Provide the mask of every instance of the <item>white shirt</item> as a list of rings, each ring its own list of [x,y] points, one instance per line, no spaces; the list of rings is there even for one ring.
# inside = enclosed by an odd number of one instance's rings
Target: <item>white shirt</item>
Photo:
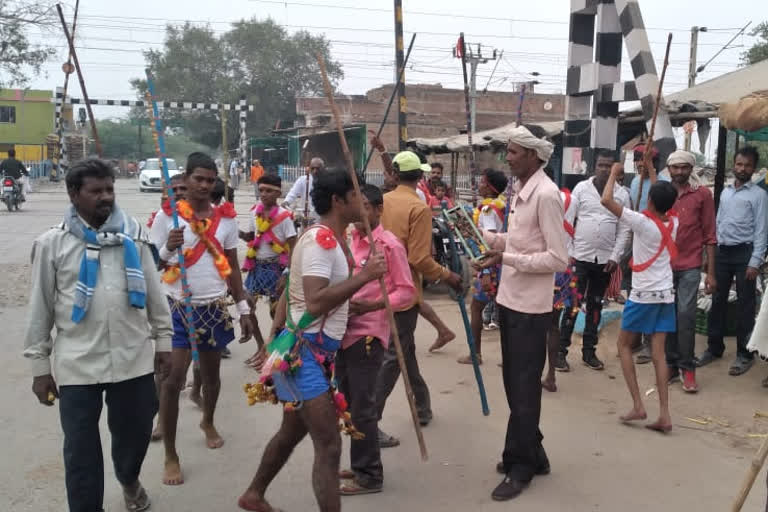
[[[621,221],[601,204],[601,195],[594,185],[594,177],[579,183],[574,187],[571,197],[571,203],[566,219],[572,223],[575,218],[575,229],[572,246],[569,252],[570,256],[579,261],[604,264],[611,260],[618,263],[629,240],[630,228],[626,223]],[[614,185],[614,199],[625,208],[631,208],[630,196],[620,185]]]
[[[228,288],[227,283],[220,275],[214,264],[213,257],[207,249],[198,261],[187,269],[187,276],[193,302],[200,303],[208,302],[226,295]],[[221,217],[215,236],[219,241],[224,250],[236,249],[238,245],[238,227],[236,219]],[[157,213],[149,235],[153,244],[158,248],[165,246],[170,231],[173,227],[173,220],[161,210]],[[185,227],[183,249],[190,249],[197,245],[199,238],[191,229],[188,224],[183,218],[179,217],[179,227]],[[178,301],[183,299],[181,291],[181,278],[172,284],[162,283],[166,294]],[[167,263],[172,264],[178,264],[178,259],[175,254]]]
[[[309,211],[310,217],[316,217],[314,206],[312,202],[311,195],[313,188],[313,175],[310,173],[309,180],[309,186],[307,190],[307,176],[303,175],[299,176],[286,196],[284,203],[286,203],[292,206],[297,200],[301,201],[302,207],[305,198],[305,194],[308,194],[309,206]]]
[[[503,221],[495,211],[494,209],[487,205],[482,207],[478,219],[478,227],[485,230],[497,232],[502,232],[503,228]]]
[[[284,244],[289,239],[297,236],[297,232],[292,218],[289,216],[284,219],[277,225],[271,227],[272,232],[280,244]],[[273,258],[277,255],[271,247],[271,243],[261,243],[258,248],[256,259],[263,260]],[[256,226],[256,208],[254,207],[250,212],[250,218],[243,232],[254,233],[257,231]],[[278,211],[275,217],[276,218],[288,210],[278,206]]]
[[[316,242],[316,234],[323,225],[314,225],[307,230],[297,243],[293,254],[290,275],[289,300],[290,314],[293,321],[297,325],[306,308],[306,303],[303,287],[302,276],[311,276],[324,278],[329,280],[329,285],[335,285],[350,278],[350,269],[343,250],[337,241],[336,246],[331,249],[325,249]],[[322,324],[323,331],[327,336],[340,341],[345,334],[348,317],[349,301],[345,301],[342,305],[330,311],[326,318],[323,326],[323,317],[319,318],[304,331],[308,333],[318,333]]]
[[[426,202],[426,197],[423,191],[417,187],[416,189],[416,193],[421,200],[425,202]]]
[[[666,248],[653,263],[644,271],[632,273],[632,290],[629,298],[634,302],[641,303],[674,303],[673,282],[673,276],[669,252]],[[656,223],[641,213],[635,212],[625,206],[620,219],[629,226],[634,234],[633,251],[633,261],[635,265],[640,265],[652,259],[658,251],[662,241],[662,235]],[[672,239],[676,239],[677,229],[679,224],[677,217],[669,217],[667,228],[672,222]]]
[[[136,244],[146,283],[146,306],[143,310],[129,306],[123,246],[105,246],[100,249],[98,279],[91,302],[84,319],[76,324],[71,319],[75,294],[85,243],[64,229],[53,228],[38,238],[32,248],[31,282],[27,328],[24,343],[24,355],[30,362],[33,376],[53,374],[58,386],[85,385],[120,382],[153,373],[155,352],[171,351],[172,325],[167,301],[163,293],[146,231],[142,228]],[[55,326],[55,338],[51,333]]]

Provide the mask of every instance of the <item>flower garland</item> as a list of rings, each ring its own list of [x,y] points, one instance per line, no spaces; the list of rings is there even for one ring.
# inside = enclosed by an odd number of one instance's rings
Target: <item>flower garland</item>
[[[266,217],[264,215],[265,207],[261,203],[253,209],[255,216],[256,231],[254,235],[254,239],[248,243],[248,248],[242,269],[245,271],[249,271],[255,268],[258,249],[262,243],[269,244],[272,251],[279,256],[279,263],[285,267],[288,263],[289,245],[285,242],[281,242],[277,239],[272,231],[273,227],[280,224],[284,219],[292,217],[291,212],[285,211],[279,215],[280,207],[274,206]]]
[[[503,218],[503,211],[505,208],[506,204],[503,198],[486,198],[481,201],[481,205],[479,208],[475,208],[473,214],[473,222],[477,225],[479,221],[479,217],[481,212],[486,212],[488,208],[492,208]]]
[[[221,217],[233,218],[237,215],[231,203],[225,203],[219,207],[215,207],[213,217],[205,219],[196,219],[194,210],[186,200],[176,202],[179,215],[188,223],[191,229],[200,238],[196,247],[184,249],[185,264],[187,268],[195,264],[206,250],[210,253],[213,258],[215,266],[222,280],[226,280],[232,272],[230,264],[219,243],[215,238],[215,233]],[[162,276],[163,283],[174,284],[180,277],[180,269],[178,265],[168,266]],[[212,227],[214,233],[208,234]]]

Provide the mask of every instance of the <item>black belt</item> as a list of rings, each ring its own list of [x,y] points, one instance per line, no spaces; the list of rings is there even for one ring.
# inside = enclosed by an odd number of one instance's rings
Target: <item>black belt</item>
[[[749,248],[753,247],[753,243],[746,243],[731,245],[727,245],[721,244],[718,246],[720,250],[729,250],[742,249]]]

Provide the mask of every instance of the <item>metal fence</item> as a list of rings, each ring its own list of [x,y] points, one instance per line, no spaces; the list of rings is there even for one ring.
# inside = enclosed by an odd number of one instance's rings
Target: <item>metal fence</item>
[[[287,192],[298,178],[306,173],[306,168],[298,166],[288,166],[282,165],[278,167],[278,173],[282,179],[283,191]],[[468,174],[463,173],[457,175],[455,191],[462,196],[471,194],[471,182]],[[383,170],[377,169],[366,169],[365,182],[371,184],[381,187],[384,183],[384,174]],[[443,181],[450,182],[450,175],[445,175]]]

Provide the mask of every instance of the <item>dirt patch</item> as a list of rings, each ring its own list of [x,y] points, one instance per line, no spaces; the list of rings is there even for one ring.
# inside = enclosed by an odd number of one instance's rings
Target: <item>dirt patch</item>
[[[9,264],[3,265],[4,281],[0,287],[0,308],[23,306],[28,303],[30,270],[31,266],[28,264]]]

